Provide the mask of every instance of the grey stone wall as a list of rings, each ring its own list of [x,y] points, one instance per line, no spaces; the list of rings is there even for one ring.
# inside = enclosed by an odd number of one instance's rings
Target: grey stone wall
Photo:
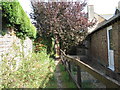
[[[32,54],[32,39],[31,41],[28,37],[24,40],[23,41],[20,39],[13,33],[14,32],[12,29],[12,32],[8,32],[7,34],[3,36],[1,34],[0,37],[0,62],[2,62],[2,60],[7,60],[8,66],[10,66],[11,70],[15,71],[16,70],[18,69],[23,59],[23,57],[26,58],[31,52]],[[13,60],[16,64],[16,65],[14,68],[12,64]]]

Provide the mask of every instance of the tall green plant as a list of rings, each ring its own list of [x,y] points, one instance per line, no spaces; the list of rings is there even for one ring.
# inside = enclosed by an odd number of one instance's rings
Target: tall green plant
[[[39,53],[33,53],[29,56],[31,57],[28,57],[24,58],[26,57],[21,58],[21,65],[18,69],[13,71],[10,67],[7,62],[8,62],[8,59],[7,58],[3,58],[2,63],[2,69],[0,75],[0,79],[2,80],[0,85],[0,89],[3,88],[40,88],[38,87],[42,88],[46,88],[45,87],[49,88],[51,87],[56,88],[56,82],[54,77],[54,73],[55,67],[54,60],[48,57],[50,56],[45,52],[43,51]],[[13,62],[8,63],[13,66],[13,69],[16,65],[15,62]],[[13,60],[15,61],[15,58],[17,57],[13,57]]]
[[[16,35],[21,38],[25,38],[27,36],[31,38],[35,38],[36,36],[36,29],[32,23],[31,24],[30,20],[27,15],[24,11],[23,9],[18,1],[19,0],[14,0],[14,2],[2,2],[2,19],[3,25],[4,25],[2,29],[7,26],[7,28],[14,27],[16,31]]]

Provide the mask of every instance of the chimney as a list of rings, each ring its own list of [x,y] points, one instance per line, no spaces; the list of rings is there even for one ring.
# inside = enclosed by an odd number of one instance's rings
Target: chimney
[[[92,5],[88,5],[87,9],[88,13],[88,20],[91,21],[94,19],[94,6]]]
[[[118,9],[120,12],[120,0],[118,3]]]

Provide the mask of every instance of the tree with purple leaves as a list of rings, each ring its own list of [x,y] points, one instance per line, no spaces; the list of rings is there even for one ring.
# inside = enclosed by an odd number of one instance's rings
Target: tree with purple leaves
[[[87,2],[84,0],[85,1],[73,2],[42,2],[38,0],[32,0],[31,2],[32,4],[34,14],[33,12],[31,15],[31,17],[35,20],[34,24],[35,24],[38,30],[39,35],[43,35],[47,37],[51,38],[53,37],[56,41],[56,42],[60,43],[60,48],[63,50],[69,50],[71,46],[74,46],[79,44],[83,41],[87,34],[88,27],[94,26],[95,22],[89,22],[87,17],[87,13],[84,12],[84,7],[86,6]]]

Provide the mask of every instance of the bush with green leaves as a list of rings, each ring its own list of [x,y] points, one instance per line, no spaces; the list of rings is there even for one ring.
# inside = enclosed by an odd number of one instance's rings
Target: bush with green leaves
[[[0,85],[0,88],[55,88],[57,87],[56,80],[54,77],[55,65],[54,60],[48,57],[50,56],[48,55],[43,51],[44,52],[37,53],[33,53],[29,56],[31,57],[22,58],[21,61],[21,65],[17,71],[12,71],[7,63],[9,61],[6,59],[5,58],[2,62],[2,69],[0,75],[1,78],[0,78],[2,81]],[[12,63],[13,66],[16,66],[14,65],[16,64]],[[14,58],[15,60],[15,57]]]
[[[3,31],[5,28],[15,28],[16,34],[19,38],[25,38],[27,36],[31,38],[35,38],[36,36],[36,29],[32,23],[31,23],[29,18],[26,13],[25,13],[23,9],[18,1],[19,0],[15,0],[12,2],[0,2],[2,3],[1,8],[2,6],[2,17],[3,29],[2,27]]]

